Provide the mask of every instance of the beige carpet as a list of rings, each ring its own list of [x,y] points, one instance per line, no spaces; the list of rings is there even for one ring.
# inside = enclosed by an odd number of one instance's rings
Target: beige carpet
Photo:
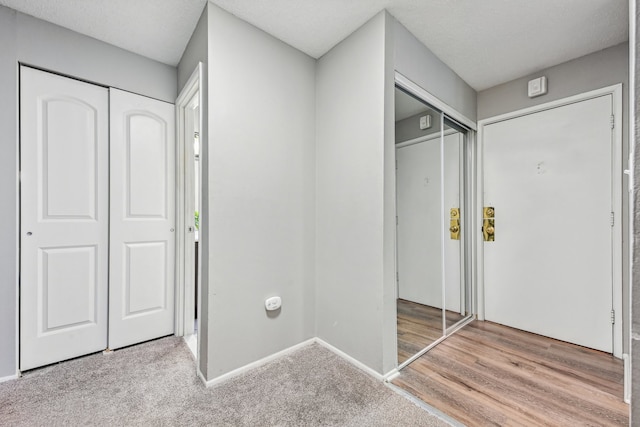
[[[194,359],[181,338],[169,337],[114,352],[110,355],[96,354],[29,372],[20,379],[0,384],[0,426],[111,425],[316,426],[444,426],[448,424],[423,410],[323,347],[313,344],[298,350],[215,387],[207,389],[196,376]]]

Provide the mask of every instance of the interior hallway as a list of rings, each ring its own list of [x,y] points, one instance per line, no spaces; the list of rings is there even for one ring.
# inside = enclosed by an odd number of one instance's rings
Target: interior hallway
[[[629,407],[623,400],[623,362],[604,353],[489,322],[474,321],[444,341],[404,369],[392,382],[442,412],[469,426],[489,425],[512,426],[576,426],[580,425],[629,426]]]

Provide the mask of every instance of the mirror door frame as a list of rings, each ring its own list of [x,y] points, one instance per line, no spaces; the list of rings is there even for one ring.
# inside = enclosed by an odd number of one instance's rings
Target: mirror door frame
[[[469,212],[464,216],[463,225],[468,230],[466,234],[466,243],[463,247],[462,259],[464,264],[463,268],[465,273],[463,278],[467,283],[470,302],[469,307],[470,313],[461,320],[447,329],[443,311],[443,335],[426,347],[402,363],[397,365],[397,372],[410,364],[450,336],[475,319],[477,311],[476,289],[478,265],[474,248],[476,248],[479,234],[478,221],[476,221],[477,213],[474,208],[477,204],[476,159],[477,154],[476,143],[476,123],[445,103],[435,96],[422,88],[400,73],[395,71],[395,86],[419,100],[441,112],[440,120],[444,123],[445,117],[451,121],[458,124],[467,129],[465,146],[463,155],[465,160],[463,164],[464,185],[465,191],[464,204]],[[396,254],[395,273],[398,278],[397,241],[396,237],[395,250]],[[398,297],[398,284],[395,285],[396,301]],[[396,340],[396,358],[397,356],[397,338]]]

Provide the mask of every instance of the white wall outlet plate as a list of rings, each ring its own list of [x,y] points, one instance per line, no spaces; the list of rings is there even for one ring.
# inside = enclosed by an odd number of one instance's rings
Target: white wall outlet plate
[[[276,297],[271,297],[265,300],[265,307],[267,311],[273,311],[279,309],[281,306],[281,298],[278,296],[274,296]]]
[[[536,79],[530,80],[528,83],[528,96],[531,98],[546,94],[547,92],[547,77],[543,76]]]

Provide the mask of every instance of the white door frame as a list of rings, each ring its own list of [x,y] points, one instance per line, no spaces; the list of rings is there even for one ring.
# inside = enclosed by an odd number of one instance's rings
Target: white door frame
[[[613,338],[613,353],[615,357],[622,358],[622,332],[623,328],[622,301],[622,166],[622,84],[617,84],[554,101],[485,119],[478,121],[478,145],[476,185],[477,203],[475,207],[475,221],[477,229],[481,229],[484,187],[484,172],[483,168],[484,156],[484,128],[491,124],[587,100],[605,95],[612,94],[612,108],[614,116],[612,164],[612,209],[616,219],[612,228],[613,305],[616,315]],[[477,239],[476,249],[477,271],[477,314],[479,320],[485,320],[484,267],[484,243],[483,239]]]
[[[187,153],[193,154],[192,144],[187,144],[185,122],[187,118],[186,110],[193,97],[198,93],[200,109],[199,120],[202,129],[203,95],[201,89],[201,85],[203,73],[203,66],[200,61],[176,100],[176,129],[177,133],[176,146],[177,171],[176,175],[177,215],[176,286],[176,336],[182,336],[189,332],[189,322],[193,323],[194,315],[194,302],[192,298],[195,292],[194,285],[198,289],[198,312],[200,317],[201,309],[200,299],[201,261],[201,249],[198,254],[198,283],[194,283],[193,276],[195,259],[192,251],[185,250],[188,237],[194,233],[188,229],[194,226],[193,213],[187,212],[192,204],[189,200],[186,187],[187,183],[185,178],[187,173],[194,173],[193,168],[187,165]],[[201,328],[198,328],[197,333],[198,350],[196,356],[197,360],[199,353]]]

